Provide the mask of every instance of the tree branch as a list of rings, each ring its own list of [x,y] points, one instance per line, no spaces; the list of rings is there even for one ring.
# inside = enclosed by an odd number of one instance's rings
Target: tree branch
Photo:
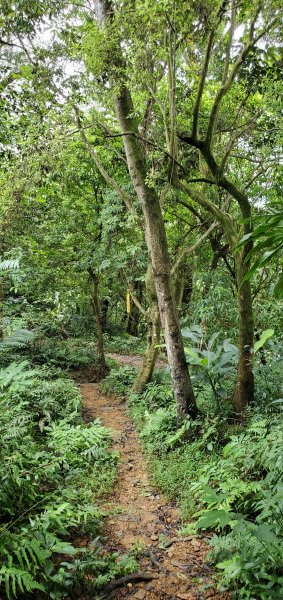
[[[82,126],[78,110],[79,109],[75,108],[76,115],[76,119],[81,138],[83,142],[88,149],[93,160],[96,166],[107,184],[111,186],[122,199],[126,207],[129,212],[135,214],[130,198],[128,196],[117,183],[108,173],[100,161],[94,149],[86,135]]]
[[[227,79],[229,68],[231,51],[233,40],[234,31],[235,23],[235,11],[234,0],[232,0],[231,5],[230,25],[229,38],[226,51],[226,55],[223,73],[222,82],[222,86],[225,85]]]
[[[185,182],[178,180],[178,188],[195,201],[199,205],[203,207],[206,211],[210,212],[222,227],[226,235],[228,242],[232,248],[237,242],[237,237],[233,222],[232,221],[228,214],[225,213],[219,208],[204,196],[196,191],[191,189]],[[183,201],[180,200],[176,201],[186,206],[191,211],[192,207]]]
[[[269,25],[265,28],[254,38],[254,29],[257,18],[260,11],[258,10],[254,18],[251,23],[249,35],[249,40],[240,53],[233,66],[231,72],[224,85],[222,84],[217,93],[212,108],[207,129],[206,140],[206,145],[210,147],[213,135],[213,133],[217,117],[222,101],[225,96],[230,90],[238,72],[242,64],[245,60],[250,51],[255,45],[276,22],[278,17],[274,18]]]
[[[171,276],[173,276],[176,272],[183,260],[186,255],[193,253],[210,234],[217,224],[215,220],[207,230],[197,241],[194,245],[190,247],[183,250],[183,251],[171,269]]]
[[[129,291],[132,299],[134,303],[140,312],[147,318],[147,312],[146,310],[141,304],[134,294],[131,288],[132,287],[129,287]]]
[[[224,0],[218,12],[218,21],[216,25],[211,29],[208,39],[205,55],[204,63],[202,71],[199,82],[196,99],[193,111],[192,138],[197,138],[198,134],[198,123],[200,107],[203,94],[204,87],[207,74],[212,51],[215,34],[218,26],[220,22],[225,11],[226,0]]]
[[[215,35],[215,29],[212,29],[209,35],[205,56],[204,64],[199,82],[196,99],[193,112],[192,137],[196,138],[198,135],[198,123],[200,107],[207,73],[214,39]]]

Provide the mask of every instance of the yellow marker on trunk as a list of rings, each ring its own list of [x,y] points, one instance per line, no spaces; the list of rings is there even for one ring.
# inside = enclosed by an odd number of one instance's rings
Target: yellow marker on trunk
[[[131,310],[131,298],[129,288],[126,293],[126,310],[127,314],[130,314]]]

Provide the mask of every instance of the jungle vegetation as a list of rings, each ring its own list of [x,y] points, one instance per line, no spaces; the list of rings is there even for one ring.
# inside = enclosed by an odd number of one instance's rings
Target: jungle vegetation
[[[159,488],[182,505],[184,532],[213,531],[211,558],[219,572],[219,585],[232,591],[235,598],[283,598],[282,545],[283,517],[282,453],[283,364],[282,333],[283,262],[282,147],[282,88],[281,3],[277,0],[155,0],[0,0],[0,306],[1,467],[0,510],[1,597],[67,597],[71,591],[77,598],[88,581],[93,595],[111,579],[130,572],[136,565],[134,556],[104,555],[99,542],[80,555],[75,542],[82,531],[98,540],[102,516],[96,500],[112,487],[117,456],[109,447],[111,434],[99,421],[83,424],[80,393],[73,381],[74,371],[90,372],[106,392],[125,396],[143,443],[149,466]],[[111,352],[143,355],[142,368],[120,367],[106,356]],[[162,354],[169,367],[156,371],[156,360]]]

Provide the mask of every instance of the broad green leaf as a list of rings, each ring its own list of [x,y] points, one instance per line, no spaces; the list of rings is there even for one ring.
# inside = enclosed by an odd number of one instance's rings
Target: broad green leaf
[[[255,353],[264,345],[266,341],[274,335],[274,330],[272,329],[267,329],[261,333],[260,339],[254,344],[254,353]]]
[[[272,530],[268,525],[264,524],[260,524],[254,534],[257,539],[263,542],[272,543],[280,543],[278,537],[274,534]]]

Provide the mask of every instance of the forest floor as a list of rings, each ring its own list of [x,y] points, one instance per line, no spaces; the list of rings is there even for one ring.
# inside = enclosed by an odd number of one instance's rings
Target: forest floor
[[[126,365],[132,367],[140,367],[143,361],[143,355],[133,355],[123,354],[114,352],[112,353],[107,353],[107,358],[112,358],[120,364]],[[155,365],[156,369],[161,369],[167,366],[167,360],[165,356],[162,358],[157,358]]]
[[[103,424],[113,430],[113,449],[119,452],[117,483],[112,493],[103,504],[103,508],[110,516],[106,519],[104,531],[107,550],[121,554],[134,548],[139,550],[139,571],[148,573],[151,579],[144,581],[127,583],[122,587],[106,594],[104,598],[115,599],[130,598],[138,600],[184,600],[203,599],[228,600],[229,594],[217,591],[213,577],[213,569],[205,563],[205,557],[208,551],[206,540],[198,536],[190,536],[182,539],[177,536],[177,531],[181,524],[179,509],[164,498],[154,487],[149,477],[137,434],[128,415],[126,403],[114,396],[104,396],[99,391],[99,385],[95,383],[80,384],[84,402],[84,417],[87,422],[99,416]],[[136,365],[140,357],[132,358],[123,364]]]

